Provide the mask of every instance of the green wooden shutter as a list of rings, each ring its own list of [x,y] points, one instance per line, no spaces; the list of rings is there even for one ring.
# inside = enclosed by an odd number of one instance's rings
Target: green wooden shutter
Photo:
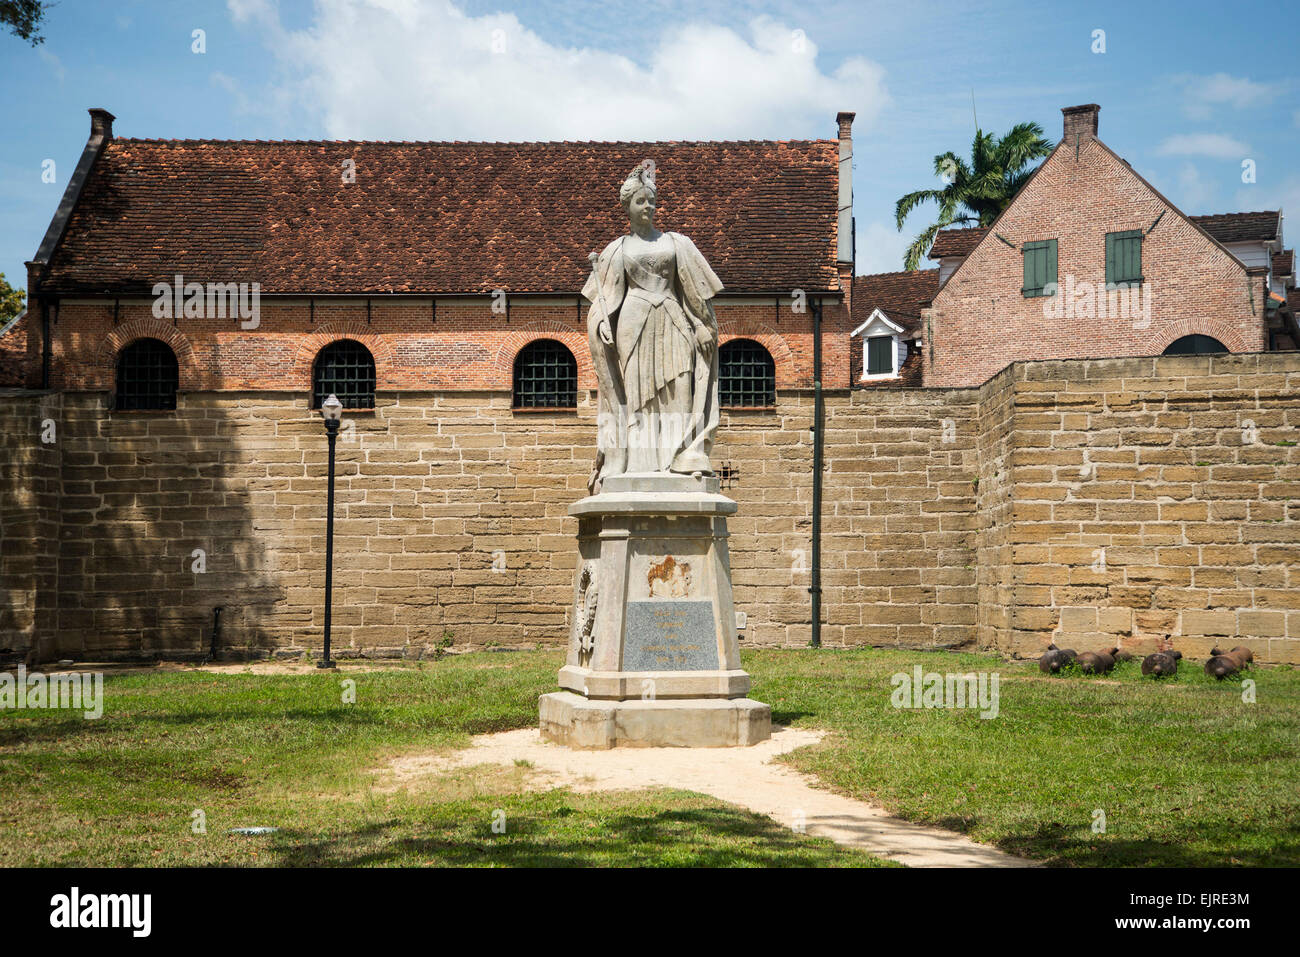
[[[892,373],[893,369],[893,336],[876,336],[868,338],[868,362],[867,375]]]
[[[1140,282],[1142,278],[1141,253],[1142,245],[1142,231],[1134,231],[1125,241],[1128,255],[1126,265],[1126,277],[1129,281]]]
[[[1057,283],[1057,239],[1027,243],[1022,247],[1024,258],[1024,279],[1022,293],[1025,297],[1032,297],[1046,295],[1045,286]]]
[[[1023,249],[1024,271],[1022,293],[1026,298],[1036,294],[1037,256],[1037,251],[1032,244],[1026,244]]]
[[[1142,282],[1141,252],[1143,234],[1140,229],[1106,234],[1106,283],[1108,287]]]

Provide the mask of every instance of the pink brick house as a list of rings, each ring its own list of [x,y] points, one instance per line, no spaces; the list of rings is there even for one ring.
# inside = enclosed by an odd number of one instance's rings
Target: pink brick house
[[[908,285],[910,304],[897,301],[898,274],[858,277],[853,299],[855,388],[907,382],[921,365],[924,386],[978,386],[1015,360],[1145,356],[1183,352],[1256,352],[1295,348],[1300,341],[1294,310],[1294,255],[1283,247],[1281,211],[1186,216],[1098,137],[1098,105],[1065,107],[1062,140],[992,227],[942,230],[929,253],[940,265]],[[891,324],[886,319],[892,312],[913,318]]]

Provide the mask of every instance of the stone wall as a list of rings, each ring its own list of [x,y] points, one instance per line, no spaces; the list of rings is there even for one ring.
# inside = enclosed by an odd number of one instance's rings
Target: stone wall
[[[0,661],[38,652],[41,658],[51,657],[53,638],[57,632],[54,610],[57,586],[62,447],[59,441],[63,420],[60,394],[0,390],[0,433],[5,449],[0,461]]]
[[[1009,463],[1012,520],[1009,527],[1012,618],[1009,627],[992,628],[984,641],[1008,654],[1035,655],[1051,640],[1091,648],[1119,645],[1142,652],[1165,640],[1195,659],[1217,644],[1248,644],[1263,660],[1300,662],[1300,355],[1283,353],[1017,364],[991,383],[983,400],[991,406],[997,391],[1011,389],[1014,405]]]
[[[735,608],[746,616],[746,627],[738,633],[746,645],[806,645],[811,635],[810,582],[811,531],[813,399],[811,393],[781,392],[776,411],[724,411],[713,456],[714,468],[722,471],[722,492],[736,500],[740,510],[728,522]]]
[[[978,421],[976,425],[978,472],[974,493],[977,517],[976,547],[977,559],[978,644],[982,647],[1008,652],[1004,636],[1009,635],[1015,606],[1010,534],[1016,511],[1012,503],[1011,449],[1014,438],[1014,376],[1004,372],[981,389]]]
[[[206,653],[211,645],[214,608],[222,610],[220,651],[247,655],[320,646],[326,447],[320,421],[301,396],[285,393],[181,393],[176,413],[108,412],[103,392],[67,392],[60,423],[61,535],[24,529],[22,543],[61,543],[59,587],[37,591],[58,601],[51,647],[61,656],[93,658]],[[560,644],[567,633],[576,526],[566,508],[585,493],[594,437],[594,396],[584,391],[577,413],[513,412],[507,392],[379,393],[375,412],[348,413],[337,449],[334,645],[342,653],[417,654],[448,642],[479,647]],[[829,396],[824,557],[827,644],[958,644],[968,639],[974,612],[967,531],[970,522],[971,392],[854,393],[843,390]],[[740,508],[730,541],[738,608],[748,614],[744,640],[755,645],[805,644],[810,634],[812,395],[795,390],[783,394],[777,409],[727,412],[714,458]],[[941,440],[947,418],[953,441]]]
[[[976,475],[976,394],[974,390],[856,390],[848,394],[831,393],[827,400],[823,534],[823,598],[826,620],[822,638],[829,644],[923,647],[954,647],[972,641],[976,619],[973,481]]]
[[[1263,355],[1018,363],[978,389],[828,391],[823,526],[823,639],[827,645],[974,646],[1031,657],[1053,639],[1083,647],[1148,647],[1165,638],[1195,657],[1217,641],[1250,643],[1264,660],[1297,660],[1300,612],[1300,355]],[[109,412],[99,391],[0,396],[0,433],[5,439],[0,506],[0,650],[25,651],[39,635],[43,659],[205,655],[212,644],[214,608],[222,607],[220,653],[292,653],[320,646],[326,446],[320,420],[301,392],[187,392],[175,412]],[[577,412],[514,412],[507,391],[380,391],[374,412],[351,412],[338,445],[333,645],[342,654],[420,655],[448,642],[463,647],[561,645],[567,633],[576,526],[566,508],[584,494],[594,435],[593,395],[584,389]],[[713,460],[741,511],[730,524],[737,610],[746,612],[746,645],[803,645],[810,635],[812,393],[782,388],[775,410],[726,412]],[[39,425],[54,421],[58,440],[42,444]]]

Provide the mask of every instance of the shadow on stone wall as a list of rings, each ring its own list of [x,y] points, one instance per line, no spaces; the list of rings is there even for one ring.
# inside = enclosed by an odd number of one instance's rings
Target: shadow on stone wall
[[[9,389],[0,391],[0,665],[37,660],[41,652],[39,637],[53,635],[52,603],[58,538],[57,525],[60,456],[57,441],[61,397],[54,393]]]
[[[57,598],[51,657],[90,660],[144,659],[165,655],[174,658],[231,657],[260,656],[285,643],[284,629],[293,624],[271,613],[285,595],[264,548],[264,533],[254,529],[252,497],[258,476],[265,480],[267,465],[248,461],[260,451],[248,440],[249,418],[240,418],[237,402],[203,394],[180,394],[175,412],[109,412],[106,393],[64,393],[63,397]],[[218,635],[215,613],[221,609]]]

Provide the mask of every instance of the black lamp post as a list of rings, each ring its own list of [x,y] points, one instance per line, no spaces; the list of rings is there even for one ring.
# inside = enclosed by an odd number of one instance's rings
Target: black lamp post
[[[325,669],[335,668],[336,664],[330,656],[331,609],[332,589],[332,553],[333,547],[335,448],[343,407],[336,395],[332,394],[322,403],[321,412],[326,430],[328,445],[327,517],[325,580],[324,633],[324,657],[316,667]]]

